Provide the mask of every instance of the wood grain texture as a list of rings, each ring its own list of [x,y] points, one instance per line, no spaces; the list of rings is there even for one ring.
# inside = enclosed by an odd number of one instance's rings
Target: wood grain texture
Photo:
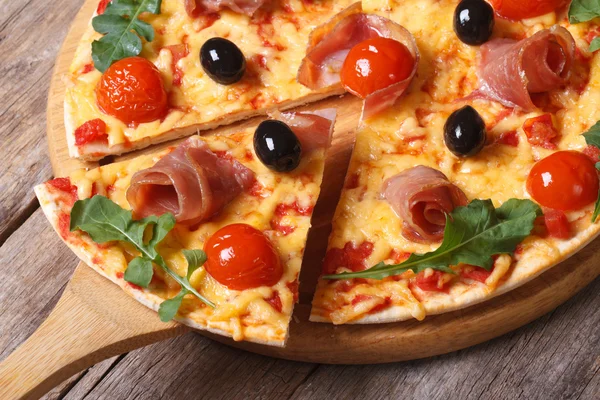
[[[247,398],[256,393],[265,398],[346,398],[351,397],[380,398],[516,398],[569,398],[600,399],[600,355],[598,333],[600,301],[600,285],[597,281],[563,307],[528,326],[491,342],[452,354],[421,361],[379,366],[321,366],[270,359],[212,343],[213,353],[202,344],[209,341],[197,335],[188,335],[127,354],[124,358],[113,358],[89,369],[49,398],[128,398],[128,393],[137,393],[139,399],[154,398],[150,394],[162,393],[164,398],[172,398],[170,388],[177,388],[176,393],[197,399],[206,390],[212,395],[205,398]],[[29,199],[25,207],[17,201],[6,203],[6,197],[0,197],[0,207],[16,203],[9,213],[0,215],[0,243],[24,221],[23,227],[15,232],[0,250],[0,359],[5,358],[48,314],[56,302],[73,267],[73,256],[44,222],[40,211],[28,217],[36,208],[29,186],[51,176],[47,164],[43,162],[45,152],[42,123],[43,104],[32,105],[32,95],[45,96],[45,91],[30,90],[23,95],[23,87],[39,88],[48,81],[31,72],[32,64],[51,61],[68,24],[65,15],[74,15],[82,1],[68,0],[59,2],[31,1],[0,3],[0,46],[4,49],[20,49],[19,53],[4,53],[5,60],[11,60],[16,67],[9,77],[19,83],[7,84],[4,61],[0,66],[3,76],[0,86],[2,97],[1,128],[10,123],[30,135],[25,139],[3,136],[1,143],[0,196],[16,197],[22,194]],[[282,377],[280,386],[269,384],[266,391],[259,391],[263,377],[255,369],[261,367],[260,359],[274,362],[264,373]],[[10,141],[26,141],[34,144],[39,152],[19,152],[24,146],[5,142]],[[132,380],[121,379],[126,374],[132,374],[131,368],[149,372]],[[160,363],[160,369],[152,368],[159,348],[168,361]],[[25,49],[45,47],[44,60]],[[21,172],[17,186],[8,170]],[[208,373],[209,380],[196,370],[206,373],[204,364],[216,369]],[[45,25],[43,41],[37,28],[40,24]],[[225,365],[214,362],[222,357],[230,361]],[[140,381],[153,389],[140,390]],[[31,13],[23,21],[19,16],[21,12]],[[293,368],[295,373],[278,374]],[[12,110],[11,119],[4,115]],[[182,374],[170,374],[177,369]]]
[[[88,268],[77,268],[71,278],[57,304],[48,317],[30,337],[0,363],[0,399],[17,398],[26,398],[37,399],[61,382],[100,361],[126,352],[133,348],[137,348],[181,334],[187,330],[184,326],[173,323],[161,323],[152,310],[142,307],[128,296],[123,296],[121,290],[115,284],[99,290],[105,279]]]
[[[501,338],[452,354],[398,364],[370,366],[320,366],[295,393],[292,399],[397,398],[400,392],[403,398],[426,399],[567,399],[600,399],[598,380],[600,373],[600,333],[598,329],[599,309],[589,306],[600,302],[600,281],[596,281],[563,306],[531,324]]]
[[[314,364],[290,362],[239,351],[212,341],[197,334],[189,334],[130,353],[90,392],[82,398],[75,392],[71,392],[65,399],[87,398],[92,399],[122,399],[195,398],[216,399],[220,398],[275,399],[288,398],[293,392],[316,367]],[[122,387],[121,382],[136,381],[136,386]],[[169,384],[156,383],[163,380]]]
[[[77,257],[68,250],[48,224],[42,212],[38,209],[0,248],[0,280],[1,284],[0,297],[0,359],[4,359],[40,325],[54,307],[76,265]]]
[[[63,38],[79,7],[80,1],[69,0],[58,2],[28,1],[0,1],[0,53],[3,57],[0,65],[0,155],[0,225],[0,245],[36,209],[36,200],[31,188],[35,184],[42,182],[50,178],[52,174],[44,132],[44,118],[49,84],[55,59]]]

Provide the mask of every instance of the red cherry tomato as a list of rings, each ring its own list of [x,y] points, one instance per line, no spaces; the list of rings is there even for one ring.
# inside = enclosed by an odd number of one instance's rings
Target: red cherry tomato
[[[565,5],[570,0],[488,0],[491,4],[499,16],[513,20],[517,20],[536,17],[556,10]]]
[[[279,255],[270,241],[262,232],[247,224],[233,224],[224,227],[212,235],[205,243],[204,250],[207,255],[207,260],[204,266],[206,270],[215,280],[233,290],[242,290],[264,286],[271,286],[277,283],[283,275],[283,269]]]
[[[584,154],[573,151],[559,151],[541,160],[535,164],[530,172],[527,182],[527,189],[531,196],[542,206],[562,211],[577,210],[595,201],[597,197],[599,188],[598,176],[593,162]]]
[[[341,81],[346,90],[362,98],[378,90],[408,78],[412,72],[415,61],[413,56],[405,45],[395,40],[381,37],[376,37],[360,42],[351,49],[344,62],[341,72]]]
[[[130,57],[118,61],[112,65],[104,72],[96,89],[97,103],[102,112],[117,118],[128,125],[135,125],[156,120],[165,116],[168,110],[167,95],[158,69],[149,61],[140,57]]]

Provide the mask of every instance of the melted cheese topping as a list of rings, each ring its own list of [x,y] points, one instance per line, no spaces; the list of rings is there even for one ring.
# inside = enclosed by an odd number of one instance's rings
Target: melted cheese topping
[[[281,204],[291,204],[295,202],[301,207],[314,207],[319,195],[324,165],[325,149],[319,149],[303,155],[300,166],[291,173],[275,173],[264,166],[257,158],[253,149],[253,128],[232,135],[204,137],[212,151],[225,152],[254,171],[261,188],[258,193],[252,190],[241,194],[230,203],[215,217],[191,231],[189,227],[177,225],[159,245],[158,249],[170,268],[182,276],[186,274],[187,264],[181,252],[182,249],[202,249],[205,241],[217,230],[229,224],[243,222],[263,231],[271,240],[281,256],[285,271],[280,281],[272,287],[262,287],[241,291],[231,290],[216,281],[201,267],[191,277],[191,284],[202,294],[218,306],[214,309],[206,306],[193,296],[187,296],[178,314],[179,318],[190,319],[197,325],[226,332],[237,340],[247,339],[268,342],[283,343],[287,334],[288,325],[297,293],[292,292],[296,287],[310,223],[311,215],[295,215],[292,211],[282,223],[295,229],[289,233],[272,225],[276,207]],[[125,209],[131,209],[125,196],[134,172],[150,167],[171,150],[167,149],[155,154],[141,156],[129,161],[109,165],[90,170],[77,170],[70,175],[71,183],[77,187],[79,199],[91,197],[93,193],[105,195]],[[132,286],[122,279],[128,262],[138,254],[132,246],[119,242],[107,246],[94,244],[88,236],[80,232],[74,232],[67,237],[67,243],[79,249],[91,252],[94,264],[115,281],[131,290]],[[159,268],[155,268],[155,278],[148,289],[132,288],[154,296],[158,305],[162,300],[175,296],[179,290],[178,284]],[[280,298],[283,309],[279,312],[265,300],[273,296],[276,292]],[[62,202],[63,212],[69,213]]]
[[[96,103],[95,88],[101,76],[99,71],[84,72],[92,65],[91,42],[102,37],[89,27],[79,46],[69,72],[67,89],[65,97],[67,135],[74,144],[74,130],[85,122],[97,118],[104,120],[107,126],[109,146],[116,146],[122,151],[123,147],[118,145],[140,142],[145,138],[155,138],[154,142],[160,141],[160,135],[195,125],[216,122],[230,116],[229,122],[247,117],[293,100],[299,100],[312,92],[296,81],[297,70],[305,54],[309,35],[313,29],[350,4],[352,0],[318,0],[310,3],[299,0],[284,0],[261,8],[252,18],[225,10],[219,13],[219,18],[214,20],[207,16],[192,19],[186,14],[183,0],[163,0],[160,15],[145,15],[142,19],[154,27],[155,39],[151,42],[144,42],[141,56],[153,62],[160,70],[169,98],[171,110],[164,119],[129,127],[119,120],[100,111]],[[245,77],[238,83],[226,86],[217,84],[201,68],[199,56],[200,48],[207,40],[214,37],[224,37],[235,43],[243,52],[248,62]],[[183,74],[180,86],[173,85],[174,71],[172,53],[166,46],[174,45],[186,43],[190,53],[177,62],[176,67]],[[82,147],[79,153],[98,152],[98,146]],[[110,154],[110,149],[105,149],[106,154]]]
[[[400,2],[372,0],[362,2],[366,10],[380,9],[379,13],[402,25],[414,34],[422,57],[417,74],[407,94],[395,106],[369,121],[359,132],[347,176],[359,184],[343,190],[337,209],[329,242],[329,249],[340,249],[350,242],[357,246],[364,242],[373,243],[373,251],[365,261],[365,269],[382,261],[393,263],[391,253],[425,253],[436,249],[440,243],[422,244],[412,242],[402,237],[402,222],[389,205],[380,195],[383,181],[418,164],[439,169],[471,199],[492,199],[496,207],[511,198],[529,198],[525,183],[532,165],[552,152],[529,144],[522,128],[524,120],[545,113],[541,110],[529,113],[510,110],[497,103],[484,100],[459,101],[477,88],[478,48],[461,43],[452,29],[453,14],[457,1],[439,0],[404,0]],[[401,319],[405,317],[424,318],[426,308],[438,312],[455,307],[457,299],[475,288],[489,294],[522,265],[550,265],[565,256],[564,240],[531,236],[525,241],[518,262],[513,262],[509,256],[500,257],[485,284],[447,274],[442,274],[438,288],[448,282],[449,292],[425,291],[416,287],[407,291],[414,279],[413,272],[382,280],[320,281],[314,299],[311,319],[336,323],[385,320],[393,309],[395,314],[387,320]],[[600,54],[592,55],[587,52],[589,44],[584,38],[591,27],[588,23],[570,26],[565,16],[551,14],[519,23],[498,19],[494,37],[524,38],[560,22],[573,34],[583,55],[573,68],[573,77],[567,88],[549,93],[549,104],[558,111],[554,113],[555,126],[560,135],[557,144],[559,150],[583,150],[586,145],[581,134],[600,119]],[[443,142],[443,128],[449,114],[466,104],[470,104],[482,115],[488,127],[488,144],[477,156],[460,159],[450,153]],[[582,232],[590,226],[591,205],[584,210],[568,214],[569,220],[577,222],[577,232]],[[517,147],[495,143],[502,133],[516,131],[520,141]],[[587,66],[592,66],[587,84]],[[338,268],[336,273],[345,272],[345,268]],[[366,300],[359,296],[367,295],[371,296]],[[386,298],[387,305],[380,307]]]

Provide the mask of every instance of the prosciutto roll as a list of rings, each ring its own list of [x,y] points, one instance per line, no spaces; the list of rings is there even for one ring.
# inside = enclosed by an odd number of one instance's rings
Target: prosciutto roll
[[[253,15],[267,0],[185,0],[185,8],[188,15],[193,18],[196,18],[204,12],[217,12],[225,8],[228,8],[235,12],[248,15],[249,16]]]
[[[481,61],[478,72],[480,83],[479,93],[508,107],[517,107],[529,112],[536,108],[531,99],[530,94],[545,92],[559,88],[567,83],[575,54],[575,42],[568,30],[563,27],[557,25],[549,29],[543,30],[526,39],[519,41],[508,39],[495,39],[481,46]]]
[[[340,74],[344,61],[351,48],[362,41],[376,37],[383,37],[393,39],[405,45],[415,60],[412,72],[406,79],[379,90],[367,96],[363,105],[362,119],[366,119],[390,106],[405,92],[416,73],[420,55],[414,38],[410,32],[401,26],[390,20],[379,16],[362,13],[361,3],[355,3],[326,23],[316,28],[311,34],[306,56],[303,60],[299,69],[297,78],[298,82],[311,89],[316,90],[338,85],[341,81]]]
[[[403,236],[409,240],[421,243],[429,243],[442,240],[446,222],[446,215],[459,206],[467,205],[467,198],[463,191],[449,181],[447,177],[441,172],[432,168],[420,165],[404,171],[385,181],[383,186],[382,193],[395,212],[403,221]]]
[[[171,212],[179,223],[194,224],[207,220],[222,209],[233,199],[254,183],[254,173],[239,162],[222,159],[210,150],[207,144],[197,137],[191,137],[170,153],[158,161],[153,167],[140,171],[133,175],[126,196],[137,218],[141,218],[153,215],[160,215]]]
[[[330,147],[336,114],[336,109],[325,109],[312,112],[292,112],[282,113],[276,112],[269,114],[273,118],[279,120],[287,124],[292,130],[297,137],[301,144],[302,150],[305,153],[316,149]]]

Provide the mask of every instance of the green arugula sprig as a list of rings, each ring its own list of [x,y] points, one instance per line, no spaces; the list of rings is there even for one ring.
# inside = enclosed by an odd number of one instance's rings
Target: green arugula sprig
[[[437,250],[424,254],[413,254],[404,263],[389,265],[382,262],[369,269],[360,272],[344,273],[324,276],[324,279],[339,279],[360,278],[381,279],[411,270],[416,274],[428,268],[455,274],[450,267],[462,263],[481,267],[490,270],[493,265],[492,255],[503,254],[513,254],[517,245],[525,239],[532,231],[535,219],[543,214],[540,207],[530,200],[511,199],[496,210],[491,200],[474,200],[467,206],[458,208],[446,217],[446,224],[443,242]]]
[[[81,230],[89,234],[93,241],[100,244],[112,241],[120,241],[132,244],[142,254],[129,263],[124,275],[125,280],[142,287],[148,287],[153,275],[153,264],[159,266],[170,276],[181,285],[181,291],[177,296],[162,303],[159,309],[159,315],[163,323],[171,320],[177,312],[186,294],[192,294],[209,306],[215,308],[214,304],[199,293],[192,287],[189,280],[194,271],[198,269],[206,260],[206,254],[201,250],[184,250],[183,253],[188,263],[187,277],[181,277],[170,268],[155,248],[175,226],[175,218],[171,213],[164,214],[159,217],[152,216],[139,220],[133,220],[132,212],[124,209],[109,199],[103,196],[96,195],[90,199],[79,200],[74,205],[71,212],[70,231]],[[144,239],[148,234],[151,229],[151,238]]]
[[[575,24],[589,21],[600,16],[600,0],[572,0],[568,13],[569,21],[571,24]],[[591,42],[589,50],[591,53],[600,49],[600,37],[597,37]]]
[[[593,146],[600,149],[600,120],[595,125],[590,128],[587,132],[583,133],[583,135],[588,145]],[[597,218],[600,213],[600,191],[599,191],[597,200],[595,205],[595,209],[592,218],[592,222],[595,222]],[[600,161],[595,164],[596,169],[600,170]]]
[[[103,72],[115,62],[123,58],[140,55],[142,48],[141,36],[150,43],[154,38],[154,30],[151,25],[139,19],[140,14],[144,12],[159,14],[161,9],[161,0],[112,0],[108,5],[103,14],[97,16],[92,19],[92,25],[95,31],[105,35],[100,39],[92,42],[92,57],[95,68]]]

